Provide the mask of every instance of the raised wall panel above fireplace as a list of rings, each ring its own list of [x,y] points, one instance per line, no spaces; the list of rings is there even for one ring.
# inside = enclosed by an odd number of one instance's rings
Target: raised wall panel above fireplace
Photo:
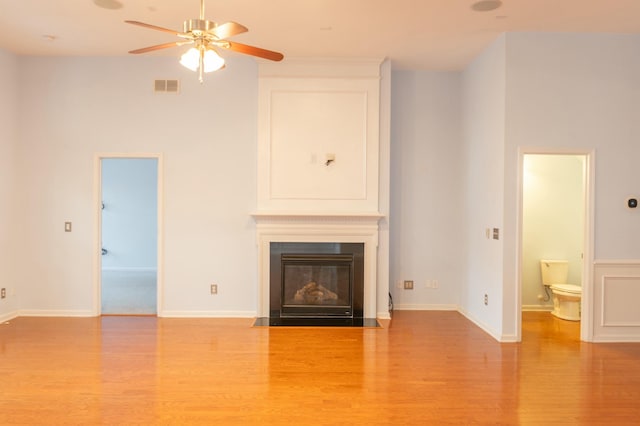
[[[259,84],[258,211],[283,211],[345,213],[378,211],[379,179],[380,61],[325,63],[316,61],[294,61],[277,66],[261,65]]]

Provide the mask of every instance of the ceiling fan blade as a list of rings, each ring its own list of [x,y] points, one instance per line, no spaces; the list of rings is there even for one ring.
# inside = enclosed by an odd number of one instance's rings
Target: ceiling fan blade
[[[175,42],[166,43],[158,45],[151,46],[130,51],[128,53],[134,54],[138,54],[145,53],[157,50],[168,48],[180,46],[186,44],[193,43],[190,41],[173,41]]]
[[[228,46],[221,46],[233,51],[254,56],[274,61],[280,61],[285,57],[281,53],[260,48],[239,43],[235,42],[227,41]]]
[[[127,20],[123,22],[127,23],[147,28],[165,32],[175,35],[179,35],[183,33],[181,33],[177,31],[145,23],[137,21]]]
[[[232,36],[243,33],[248,31],[248,29],[242,25],[235,22],[225,22],[208,31],[220,39],[225,39]]]

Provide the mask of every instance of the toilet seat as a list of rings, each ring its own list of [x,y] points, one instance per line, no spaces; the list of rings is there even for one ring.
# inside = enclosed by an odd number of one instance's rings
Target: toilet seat
[[[554,284],[550,286],[551,290],[556,290],[565,293],[577,295],[581,295],[582,291],[582,287],[577,285],[571,284]]]

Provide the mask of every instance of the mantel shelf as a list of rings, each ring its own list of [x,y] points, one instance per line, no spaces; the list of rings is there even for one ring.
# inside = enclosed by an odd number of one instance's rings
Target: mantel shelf
[[[272,212],[255,212],[250,215],[257,221],[280,220],[306,220],[331,220],[342,219],[346,220],[377,221],[384,217],[384,215],[378,212],[316,212],[284,211]]]

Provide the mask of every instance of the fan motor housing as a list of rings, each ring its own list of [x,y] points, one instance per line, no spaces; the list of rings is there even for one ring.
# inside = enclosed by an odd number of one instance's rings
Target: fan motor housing
[[[183,22],[183,33],[192,33],[196,35],[201,33],[205,33],[217,27],[217,23],[208,20],[198,19],[190,19]]]

